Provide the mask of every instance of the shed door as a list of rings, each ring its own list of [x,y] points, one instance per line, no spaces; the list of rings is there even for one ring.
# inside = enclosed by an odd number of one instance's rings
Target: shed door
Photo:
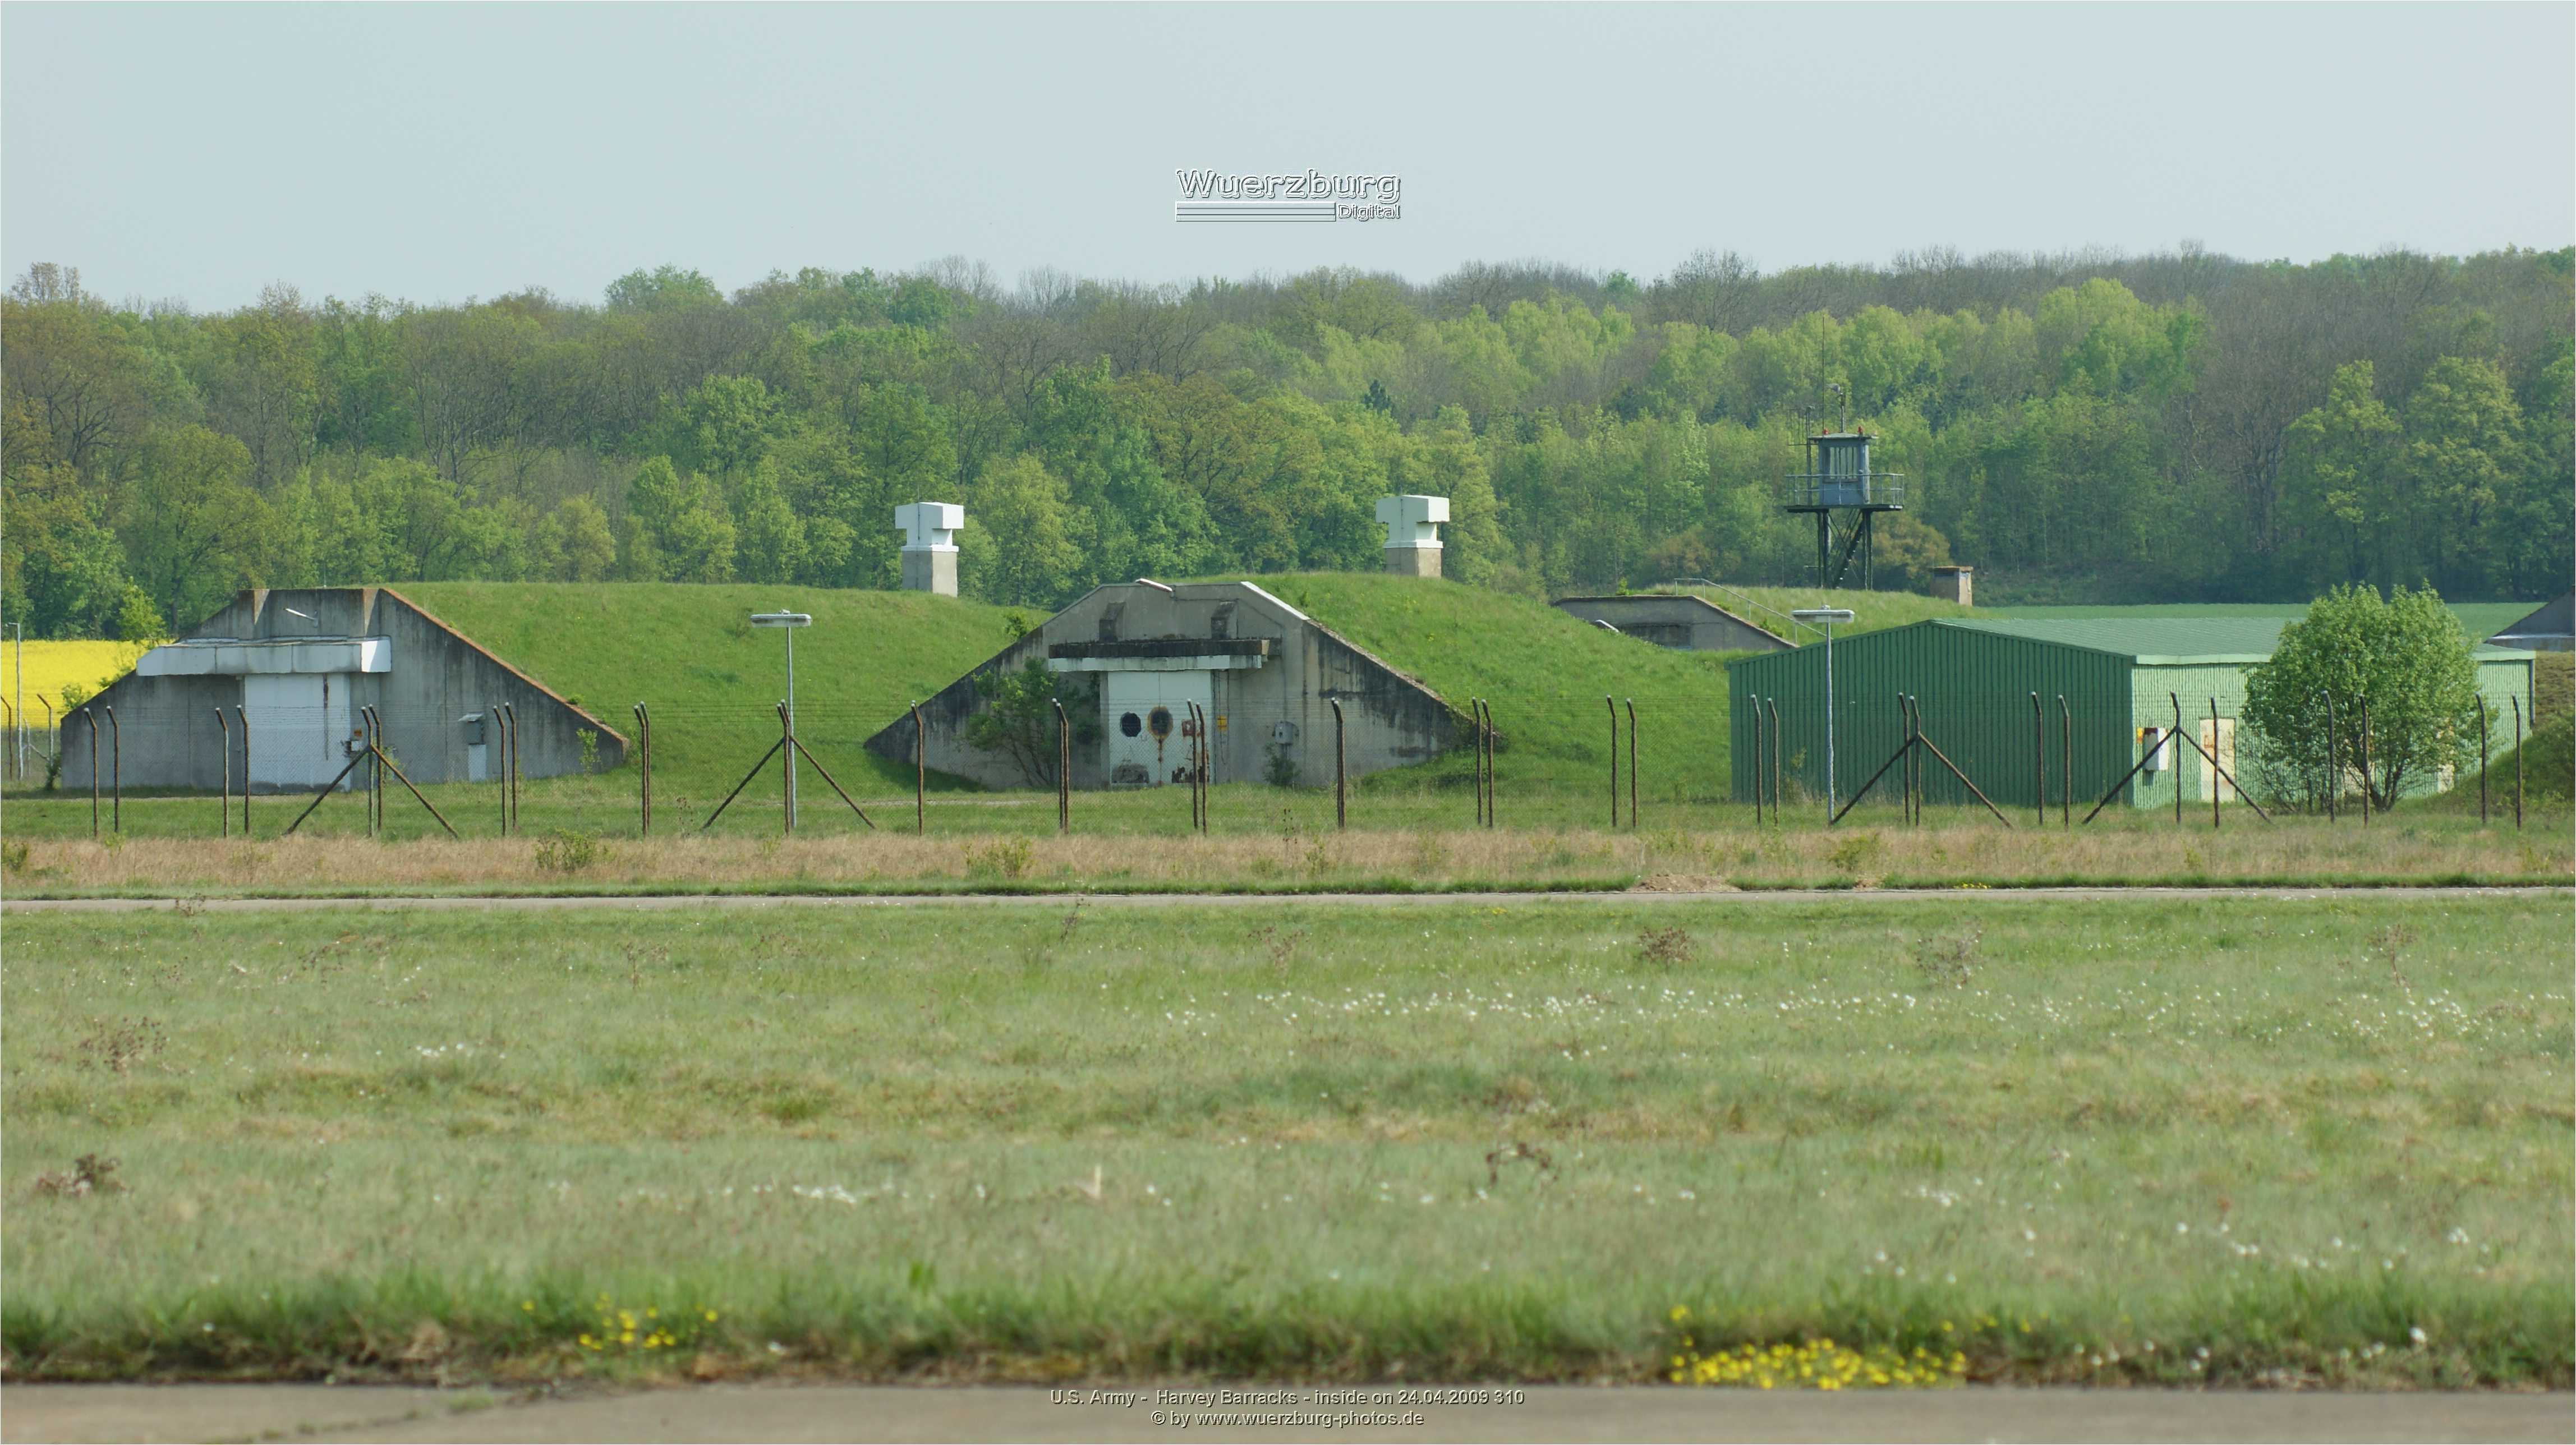
[[[244,678],[244,708],[250,732],[250,781],[281,788],[316,788],[331,782],[347,764],[346,742],[352,735],[351,674],[253,674]]]
[[[1152,786],[1185,780],[1194,726],[1188,704],[1211,712],[1211,674],[1202,670],[1162,672],[1110,672],[1103,675],[1103,730],[1110,781],[1113,786]]]
[[[2210,719],[2204,718],[2198,721],[2198,735],[2201,747],[2208,756],[2196,755],[2194,760],[2204,782],[2200,795],[2204,800],[2218,792],[2223,803],[2241,801],[2241,791],[2227,786],[2210,772],[2207,757],[2214,756],[2229,777],[2241,779],[2235,753],[2235,718]]]

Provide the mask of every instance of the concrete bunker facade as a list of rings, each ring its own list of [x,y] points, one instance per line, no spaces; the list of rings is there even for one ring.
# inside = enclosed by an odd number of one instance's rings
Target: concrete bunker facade
[[[1053,678],[1071,728],[1073,788],[1155,787],[1184,780],[1194,734],[1193,703],[1207,718],[1212,781],[1267,781],[1295,786],[1330,786],[1336,773],[1334,701],[1342,704],[1348,776],[1426,762],[1459,743],[1464,725],[1440,696],[1257,585],[1247,582],[1166,585],[1144,580],[1095,589],[921,705],[925,765],[997,789],[1054,785],[1053,715],[1037,727],[1032,746],[981,748],[968,738],[969,724],[992,709],[991,687],[1038,664]],[[915,759],[915,722],[909,713],[866,740],[868,751],[905,766]]]
[[[1623,634],[1670,649],[1721,652],[1788,650],[1796,644],[1694,595],[1686,593],[1635,593],[1609,596],[1559,598],[1551,606],[1586,622],[1606,625]]]
[[[130,672],[64,718],[59,733],[64,787],[85,790],[91,783],[90,725],[97,723],[100,781],[111,771],[110,746],[118,748],[114,770],[124,787],[214,790],[223,783],[261,793],[315,791],[341,776],[363,727],[361,709],[372,707],[383,724],[382,747],[417,784],[480,781],[497,775],[502,759],[495,707],[515,711],[521,774],[531,778],[614,767],[624,760],[627,739],[388,588],[250,589],[172,642],[147,652]]]

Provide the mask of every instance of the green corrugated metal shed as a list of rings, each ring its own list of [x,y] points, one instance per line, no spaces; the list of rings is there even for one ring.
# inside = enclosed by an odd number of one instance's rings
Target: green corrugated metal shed
[[[1925,735],[1998,805],[2028,814],[2042,793],[2033,753],[2044,759],[2046,798],[2053,808],[2065,791],[2065,724],[2071,720],[2073,791],[2079,813],[2101,797],[2141,757],[2145,727],[2172,728],[2178,699],[2183,728],[2207,742],[2213,704],[2221,721],[2214,731],[2221,760],[2229,762],[2249,668],[2271,656],[2284,619],[2224,617],[2047,620],[1939,619],[1834,640],[1837,796],[1848,799],[1899,746],[1903,736],[1896,694],[1911,694],[1921,710]],[[1734,797],[1751,800],[1755,775],[1753,699],[1777,700],[1783,773],[1790,786],[1821,799],[1826,787],[1823,739],[1824,646],[1814,644],[1739,661],[1730,666]],[[2127,801],[2143,808],[2172,803],[2176,790],[2205,804],[2214,781],[2191,746],[2173,748],[2160,770],[2138,774],[2125,788]],[[2479,646],[2480,690],[2501,715],[2513,696],[2530,710],[2531,653]],[[1927,802],[1973,805],[1973,798],[1938,762],[1926,759]],[[2041,698],[2036,734],[2031,694]]]

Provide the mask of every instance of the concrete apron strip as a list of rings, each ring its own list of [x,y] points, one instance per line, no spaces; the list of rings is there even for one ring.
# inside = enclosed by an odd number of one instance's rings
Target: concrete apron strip
[[[7,1441],[317,1438],[357,1441],[1110,1441],[1165,1437],[1273,1441],[1735,1441],[1948,1440],[2183,1441],[2569,1441],[2576,1402],[2569,1394],[2292,1392],[1971,1388],[1834,1394],[1655,1388],[1529,1387],[1508,1403],[1289,1406],[1166,1400],[1154,1385],[1056,1391],[1016,1387],[706,1386],[502,1403],[483,1390],[438,1392],[389,1386],[10,1386],[4,1423]],[[1235,1423],[1214,1417],[1246,1410],[1314,1416],[1354,1411],[1420,1416],[1420,1424]],[[1173,1387],[1185,1396],[1226,1387],[1200,1384]]]
[[[1208,906],[1212,907],[1522,905],[1788,904],[1946,902],[1969,904],[2001,902],[2212,899],[2270,901],[2376,898],[2416,901],[2483,898],[2576,897],[2576,890],[2561,887],[2395,886],[2387,887],[2116,887],[1699,891],[1379,893],[1212,893],[859,894],[743,894],[476,896],[383,895],[366,897],[41,899],[0,901],[0,914],[168,911],[181,906],[213,912],[273,912],[600,909],[642,911],[800,907],[1060,906],[1076,900],[1090,907]]]

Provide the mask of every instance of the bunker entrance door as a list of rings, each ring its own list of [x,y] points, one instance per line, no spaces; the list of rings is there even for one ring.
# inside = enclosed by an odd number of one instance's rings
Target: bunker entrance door
[[[1103,734],[1106,742],[1109,779],[1112,786],[1139,787],[1186,781],[1196,726],[1189,707],[1193,703],[1213,717],[1211,674],[1203,670],[1183,671],[1114,671],[1103,674]]]

